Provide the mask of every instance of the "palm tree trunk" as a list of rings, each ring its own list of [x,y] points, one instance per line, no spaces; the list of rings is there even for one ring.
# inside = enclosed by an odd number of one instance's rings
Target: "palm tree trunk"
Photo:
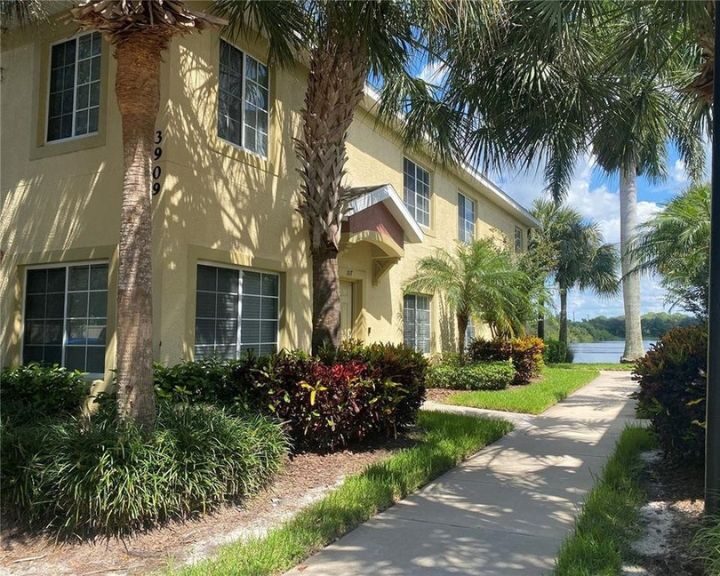
[[[117,317],[117,385],[119,414],[121,418],[131,419],[146,430],[154,426],[156,414],[153,380],[152,323],[152,242],[151,157],[156,118],[159,108],[159,90],[161,51],[166,41],[163,35],[152,33],[137,33],[116,46],[117,70],[116,91],[122,124],[124,167],[119,253]]]
[[[640,297],[640,277],[638,272],[629,273],[636,266],[627,249],[637,226],[637,189],[636,184],[637,172],[635,163],[631,162],[621,171],[620,182],[620,209],[621,231],[621,264],[623,277],[622,282],[624,310],[625,314],[625,346],[621,362],[631,362],[644,355],[644,349],[642,339]]]
[[[321,347],[338,347],[340,343],[340,304],[337,259],[340,238],[341,222],[346,196],[342,183],[346,161],[346,138],[355,110],[361,99],[368,69],[367,47],[364,39],[337,32],[329,21],[312,52],[304,109],[302,113],[303,123],[302,139],[295,142],[303,186],[301,190],[302,198],[299,208],[309,226],[310,246],[313,262],[313,319],[312,352],[317,353]]]
[[[545,340],[545,321],[544,304],[544,300],[541,296],[539,299],[539,314],[537,322],[537,334],[538,338]]]
[[[560,288],[560,312],[559,341],[567,346],[568,340],[568,333],[567,310],[567,288]]]
[[[331,246],[323,250],[319,250],[313,254],[313,319],[312,348],[313,354],[317,354],[321,349],[327,346],[338,347],[341,339],[341,323],[340,318],[341,308],[339,292],[338,263],[338,251]]]
[[[466,332],[469,322],[469,318],[468,314],[458,313],[456,316],[458,332],[458,351],[461,361],[463,360],[465,352],[465,336]]]

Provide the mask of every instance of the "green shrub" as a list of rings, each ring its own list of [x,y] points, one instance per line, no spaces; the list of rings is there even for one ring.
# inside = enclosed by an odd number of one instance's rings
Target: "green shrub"
[[[544,342],[544,346],[543,359],[545,364],[573,363],[574,355],[571,349],[564,343],[558,340],[545,339]]]
[[[670,330],[635,364],[634,379],[639,382],[640,389],[637,394],[639,415],[649,418],[666,455],[679,460],[700,461],[704,458],[707,345],[707,331],[705,325]]]
[[[401,395],[394,410],[395,428],[402,428],[415,422],[419,408],[425,399],[426,393],[425,383],[428,366],[428,362],[424,355],[407,346],[401,344],[383,343],[375,343],[368,345],[363,345],[357,341],[348,341],[343,343],[338,352],[338,360],[355,360],[364,362],[375,377],[385,382],[389,381],[400,386],[390,387],[395,395]]]
[[[515,376],[515,369],[510,361],[499,362],[479,363],[462,365],[442,364],[430,368],[427,381],[429,386],[437,388],[444,388],[460,390],[499,390],[507,388],[512,382]]]
[[[377,343],[366,346],[356,341],[348,341],[337,351],[323,353],[320,358],[313,358],[300,351],[285,351],[266,357],[245,356],[239,360],[220,360],[214,359],[182,363],[171,367],[155,366],[155,385],[159,396],[177,402],[203,402],[225,407],[237,412],[260,411],[282,420],[292,438],[294,450],[332,450],[376,436],[393,435],[415,422],[419,408],[425,397],[425,376],[427,362],[423,355],[401,345]]]
[[[175,402],[205,403],[227,407],[231,407],[240,401],[246,382],[237,378],[238,370],[246,366],[256,367],[259,361],[253,356],[244,356],[239,360],[231,360],[211,358],[194,361],[185,361],[172,366],[166,366],[159,364],[154,365],[154,382],[156,392],[159,398]]]
[[[186,404],[173,407],[161,404],[156,431],[146,436],[132,423],[122,423],[103,412],[90,418],[74,418],[3,429],[1,473],[3,510],[23,523],[65,534],[92,534],[117,535],[148,527],[171,518],[185,518],[199,512],[204,512],[224,502],[243,498],[255,492],[268,482],[279,469],[287,449],[287,441],[279,425],[262,416],[233,417],[214,407]]]
[[[367,353],[368,358],[376,354],[374,366],[359,360],[346,360],[351,354],[329,363],[298,353],[282,352],[272,358],[263,376],[255,379],[248,396],[249,404],[268,410],[282,420],[288,428],[296,450],[330,451],[377,436],[391,436],[415,422],[419,407],[424,397],[424,366],[421,373],[407,369],[404,374],[399,371],[405,364],[401,356],[380,347]]]
[[[83,377],[82,373],[57,366],[49,367],[33,364],[5,369],[0,374],[0,403],[3,419],[10,419],[16,423],[46,417],[53,417],[78,413],[82,402],[89,393],[89,383]]]
[[[473,340],[468,347],[470,359],[474,362],[488,362],[512,360],[516,372],[513,384],[527,384],[540,374],[543,364],[544,343],[541,339],[534,337],[517,338],[509,341],[503,340],[494,340],[488,341],[481,339]]]

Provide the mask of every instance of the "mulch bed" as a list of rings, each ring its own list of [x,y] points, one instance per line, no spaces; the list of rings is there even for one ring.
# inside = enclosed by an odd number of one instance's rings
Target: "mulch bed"
[[[431,388],[426,389],[426,400],[440,403],[444,403],[451,396],[458,393],[458,390]]]
[[[221,545],[227,542],[260,534],[281,524],[303,508],[320,499],[341,482],[344,477],[361,472],[365,468],[412,444],[408,438],[400,438],[372,446],[325,455],[303,454],[290,458],[276,480],[268,489],[247,501],[242,507],[230,506],[222,507],[214,513],[184,522],[173,522],[159,528],[127,538],[59,543],[47,535],[29,535],[16,530],[3,521],[0,531],[0,570],[2,574],[51,576],[71,574],[76,576],[134,574],[146,574],[170,565],[178,567],[189,561],[199,560],[210,555]]]
[[[636,564],[646,569],[651,576],[706,576],[702,563],[696,558],[691,547],[692,539],[701,525],[703,517],[704,496],[703,482],[704,474],[701,467],[670,465],[660,457],[649,462],[642,481],[650,502],[666,503],[667,509],[673,515],[673,527],[668,537],[665,554],[653,557],[640,557]]]

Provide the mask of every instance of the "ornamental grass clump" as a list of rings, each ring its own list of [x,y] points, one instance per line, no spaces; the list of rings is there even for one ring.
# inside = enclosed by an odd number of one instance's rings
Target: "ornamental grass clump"
[[[120,535],[147,528],[170,519],[184,519],[212,509],[225,502],[240,500],[258,491],[277,473],[288,450],[287,440],[279,425],[262,416],[231,416],[218,408],[199,405],[164,405],[160,406],[156,429],[148,436],[131,422],[120,422],[105,409],[90,418],[71,418],[38,424],[4,428],[2,438],[2,505],[5,512],[22,524],[48,529],[61,535],[80,534]]]

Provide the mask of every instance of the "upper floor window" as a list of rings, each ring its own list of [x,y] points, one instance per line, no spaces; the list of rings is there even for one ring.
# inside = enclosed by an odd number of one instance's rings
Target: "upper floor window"
[[[220,72],[218,112],[218,135],[226,140],[260,155],[267,156],[268,140],[269,95],[268,88],[268,70],[266,66],[221,39],[220,48]]]
[[[462,194],[458,194],[458,227],[459,241],[466,243],[473,243],[475,236],[475,219],[476,217],[475,202]]]
[[[430,222],[430,177],[429,172],[408,159],[404,159],[404,200],[408,209],[417,222],[425,226],[429,226]]]
[[[46,268],[27,269],[25,291],[23,357],[24,363],[35,362],[47,364],[56,364],[94,374],[102,374],[104,370],[106,339],[108,287],[108,265],[104,263],[95,263]]]
[[[515,252],[518,253],[522,252],[524,249],[524,236],[522,228],[516,225],[515,230]]]
[[[49,142],[98,132],[100,97],[101,51],[102,43],[101,36],[97,31],[53,45],[51,51],[51,62],[48,105],[47,140]]]

